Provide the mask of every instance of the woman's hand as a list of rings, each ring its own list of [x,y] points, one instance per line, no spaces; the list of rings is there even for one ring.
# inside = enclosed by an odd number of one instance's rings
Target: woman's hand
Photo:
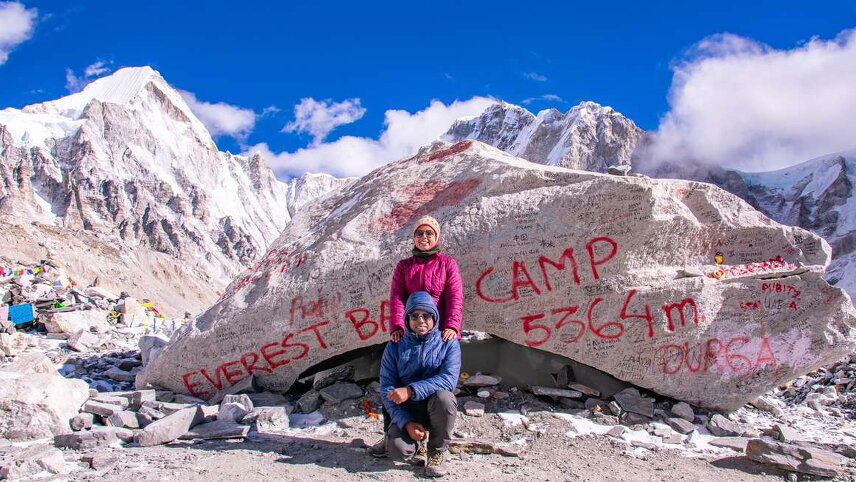
[[[398,329],[390,333],[390,338],[392,342],[399,342],[402,336],[404,330]]]
[[[457,331],[451,328],[447,328],[443,330],[442,337],[443,341],[448,341],[452,339],[457,337]]]

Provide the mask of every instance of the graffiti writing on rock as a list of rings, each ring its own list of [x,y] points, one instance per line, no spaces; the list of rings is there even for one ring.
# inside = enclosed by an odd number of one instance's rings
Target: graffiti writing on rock
[[[712,371],[722,374],[732,373],[736,374],[752,372],[766,366],[774,367],[779,363],[767,337],[762,337],[759,343],[751,343],[750,337],[742,336],[737,336],[729,339],[712,338],[703,343],[690,346],[689,341],[682,344],[666,344],[656,348],[657,358],[661,372],[666,375],[672,375],[682,372],[692,374],[700,374]]]
[[[492,275],[497,269],[493,266],[489,266],[479,277],[476,282],[476,290],[479,297],[486,302],[501,303],[519,299],[521,289],[531,290],[536,296],[553,290],[553,284],[550,277],[551,273],[569,271],[575,285],[580,285],[581,281],[579,265],[573,248],[567,247],[556,260],[543,255],[538,257],[536,261],[530,261],[528,266],[525,261],[513,260],[506,275],[510,280],[510,292],[506,294],[487,294],[483,285],[486,279]],[[591,276],[595,280],[599,280],[601,276],[601,267],[614,258],[618,251],[618,243],[609,237],[597,237],[590,240],[586,245],[587,258]],[[535,266],[537,261],[536,275],[540,272],[541,283],[536,282],[531,273],[529,266]]]
[[[182,375],[182,379],[189,393],[196,397],[206,399],[227,388],[236,384],[245,378],[257,374],[268,374],[280,367],[304,358],[313,350],[329,348],[321,332],[321,327],[328,325],[329,321],[322,321],[296,331],[286,334],[283,338],[263,344],[254,350],[243,354],[238,358],[222,363],[210,372],[206,368],[190,371]]]
[[[625,322],[632,320],[645,320],[644,328],[649,338],[653,338],[655,321],[651,305],[633,302],[638,290],[631,290],[625,295],[620,311],[610,319],[608,314],[610,303],[604,303],[605,299],[599,296],[592,299],[586,305],[574,304],[542,312],[530,314],[520,317],[522,330],[525,336],[524,344],[531,347],[538,347],[554,339],[564,344],[574,344],[589,332],[593,338],[610,340],[622,338],[626,329]],[[661,305],[666,333],[675,331],[675,322],[680,319],[680,326],[685,327],[688,321],[695,325],[702,319],[696,301],[692,298],[684,298],[680,302]]]
[[[481,179],[472,178],[464,180],[448,182],[443,180],[417,181],[401,188],[400,192],[405,194],[407,198],[388,212],[375,219],[369,223],[369,229],[382,232],[393,231],[411,222],[419,215],[429,213],[441,207],[456,205],[475,190],[477,186],[481,184]]]

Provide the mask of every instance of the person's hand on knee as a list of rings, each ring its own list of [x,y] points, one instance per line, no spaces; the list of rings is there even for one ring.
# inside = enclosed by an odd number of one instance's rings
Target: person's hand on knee
[[[426,434],[426,429],[422,424],[415,422],[411,422],[406,423],[405,427],[411,439],[418,442],[424,439]]]
[[[393,402],[393,403],[400,404],[408,400],[413,396],[411,387],[400,387],[392,390],[388,393],[387,398]]]

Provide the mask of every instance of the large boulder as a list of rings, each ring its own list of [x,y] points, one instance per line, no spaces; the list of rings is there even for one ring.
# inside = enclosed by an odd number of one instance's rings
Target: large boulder
[[[45,324],[46,329],[50,333],[60,333],[73,334],[82,330],[87,331],[93,330],[99,332],[105,332],[110,329],[110,325],[108,321],[108,312],[100,309],[93,309],[91,310],[83,310],[53,313],[49,317]]]
[[[71,432],[69,421],[76,415],[89,396],[89,388],[85,381],[74,379],[67,379],[61,376],[47,357],[38,353],[30,353],[18,357],[15,362],[0,367],[0,438],[7,438],[13,440],[31,440]]]
[[[465,284],[464,326],[528,346],[564,355],[641,387],[704,407],[731,410],[784,382],[833,361],[855,348],[856,313],[847,294],[821,279],[831,255],[828,244],[808,231],[775,223],[738,198],[708,183],[629,176],[614,176],[529,163],[473,140],[451,146],[434,144],[413,157],[386,165],[297,214],[265,256],[230,285],[221,299],[178,333],[136,381],[206,399],[252,375],[259,386],[275,391],[287,389],[303,371],[335,355],[388,340],[388,287],[395,263],[410,253],[412,223],[422,214],[432,214],[441,222],[443,250],[457,259]]]

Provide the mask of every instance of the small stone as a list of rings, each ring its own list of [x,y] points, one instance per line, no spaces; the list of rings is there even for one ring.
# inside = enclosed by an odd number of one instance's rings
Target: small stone
[[[620,423],[624,425],[632,426],[636,425],[645,424],[649,422],[651,418],[632,412],[624,412],[620,418]]]
[[[637,440],[633,440],[632,442],[631,440],[631,446],[644,448],[653,451],[657,451],[658,449],[657,445],[653,443],[645,442]]]
[[[94,470],[101,470],[109,468],[116,464],[120,458],[117,454],[109,453],[99,453],[97,454],[84,455],[81,459],[83,462],[88,464]]]
[[[82,329],[69,336],[66,343],[69,348],[75,351],[82,352],[90,351],[92,349],[96,347],[100,344],[100,338],[87,330]]]
[[[235,423],[241,422],[243,419],[250,411],[245,408],[243,404],[234,402],[230,402],[228,403],[222,403],[219,408],[219,411],[217,415],[217,420]]]
[[[492,398],[499,400],[507,399],[510,396],[509,393],[502,391],[497,390],[492,393]]]
[[[103,374],[113,380],[123,382],[134,382],[136,375],[130,372],[124,371],[117,367],[112,367]]]
[[[582,398],[583,395],[580,391],[540,386],[533,386],[529,388],[533,394],[541,396],[546,396],[562,398],[571,398],[575,399]]]
[[[320,390],[341,381],[353,381],[354,372],[355,372],[354,366],[350,365],[344,365],[327,370],[324,370],[315,374],[313,380],[313,389]]]
[[[138,390],[136,391],[128,392],[127,397],[129,401],[129,409],[134,410],[139,410],[144,402],[149,401],[157,401],[157,392],[154,390]],[[171,396],[169,401],[173,400]]]
[[[695,430],[696,430],[696,426],[692,423],[683,418],[674,417],[666,418],[666,421],[672,429],[681,434],[688,434]]]
[[[663,443],[670,444],[681,444],[683,440],[680,434],[676,433],[672,433],[667,436],[663,437],[662,438]]]
[[[280,432],[289,429],[289,415],[286,407],[266,407],[255,409],[243,419],[244,423],[253,423],[257,432]]]
[[[740,436],[744,431],[737,423],[730,420],[720,414],[714,414],[707,423],[707,428],[713,435],[720,436]]]
[[[193,407],[182,409],[155,422],[149,425],[135,436],[136,441],[139,445],[144,447],[157,445],[167,443],[177,439],[182,435],[188,432],[190,428],[200,423],[204,418],[202,411],[197,405]]]
[[[582,384],[578,383],[572,383],[568,385],[568,388],[581,392],[586,395],[594,397],[600,397],[600,391]]]
[[[608,408],[610,412],[614,415],[618,417],[622,414],[622,411],[620,407],[617,402],[611,400],[608,404]]]
[[[320,393],[314,390],[309,390],[300,397],[297,401],[297,407],[300,413],[308,413],[313,412],[319,408],[322,402]]]
[[[254,408],[254,405],[250,397],[246,394],[242,394],[238,395],[227,395],[223,397],[221,404],[238,403],[242,405],[247,412],[251,412]]]
[[[89,413],[81,413],[70,420],[70,425],[74,431],[78,431],[85,430],[91,428],[93,424],[94,420],[93,414]]]
[[[469,387],[485,387],[497,385],[502,381],[501,377],[487,375],[481,374],[475,374],[466,379],[463,383],[464,386]]]
[[[653,435],[663,438],[668,436],[672,434],[673,432],[670,427],[662,426],[655,426],[652,431]]]
[[[97,401],[89,400],[82,407],[81,411],[97,415],[104,417],[108,417],[113,414],[122,410],[122,408],[116,405],[98,402]]]
[[[614,395],[614,399],[624,411],[639,414],[651,418],[654,414],[654,410],[653,401],[642,396],[636,388],[630,387],[619,392]]]
[[[793,471],[824,477],[835,477],[843,472],[847,462],[846,458],[835,453],[819,449],[803,447],[760,438],[749,440],[745,452],[748,458],[757,462],[784,470]]]
[[[622,438],[623,435],[628,432],[627,427],[619,425],[612,427],[608,432],[607,430],[606,435],[617,438]]]
[[[179,437],[182,439],[222,439],[245,438],[249,432],[250,426],[246,425],[241,425],[233,422],[222,420],[217,420],[212,422],[204,423],[197,425],[184,434]]]
[[[765,411],[779,417],[783,416],[783,411],[776,403],[772,398],[762,396],[751,402],[750,403],[751,405],[760,410]]]
[[[127,409],[129,406],[129,401],[127,398],[116,396],[112,396],[104,394],[99,394],[99,395],[90,399],[91,400],[96,402],[114,405],[118,406],[121,409]]]
[[[340,403],[345,400],[359,398],[364,395],[362,388],[358,385],[348,382],[339,382],[324,388],[318,392],[325,401],[336,404]]]
[[[491,392],[488,390],[480,390],[477,392],[477,396],[480,398],[488,398],[491,396]]]
[[[75,450],[87,450],[97,447],[118,444],[119,441],[115,433],[104,431],[86,431],[67,434],[62,434],[54,436],[54,446],[61,448],[69,448]]]
[[[91,430],[91,432],[103,432],[112,435],[121,441],[127,443],[133,441],[134,435],[134,430],[126,428],[118,427],[114,427],[100,426],[94,425]]]
[[[111,426],[125,428],[129,428],[133,429],[140,428],[140,424],[136,413],[129,411],[121,411],[113,414],[106,418],[106,423]]]
[[[485,405],[481,403],[474,401],[467,401],[464,405],[464,413],[469,416],[476,417],[480,417],[484,416],[485,410]]]
[[[54,449],[47,454],[37,459],[36,464],[47,471],[57,475],[64,475],[68,474],[73,470],[73,466],[65,462],[61,451]]]
[[[695,414],[691,406],[685,402],[679,402],[672,406],[670,411],[675,415],[689,422],[694,422],[695,418]]]
[[[794,429],[782,424],[775,424],[772,428],[772,432],[779,441],[787,443],[793,443],[803,439]]]
[[[282,394],[273,392],[261,392],[259,393],[252,393],[248,395],[254,406],[255,407],[272,407],[284,405],[287,403],[287,399]],[[379,383],[378,385],[377,384],[379,390]]]
[[[744,452],[748,443],[750,439],[743,437],[718,437],[710,440],[709,444],[716,447],[720,447],[727,448],[740,452]]]
[[[176,403],[190,404],[194,404],[203,405],[207,403],[206,401],[197,397],[181,394],[175,394],[173,400]]]

